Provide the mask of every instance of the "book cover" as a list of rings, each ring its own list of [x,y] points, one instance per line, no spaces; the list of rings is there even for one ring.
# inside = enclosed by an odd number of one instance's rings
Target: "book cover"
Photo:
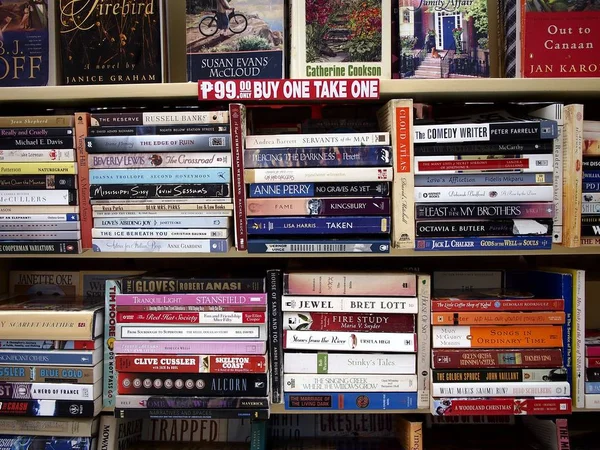
[[[60,37],[61,57],[61,85],[152,83],[163,83],[165,69],[163,43],[163,9],[162,0],[125,0],[118,2],[59,0],[59,9],[57,19]]]
[[[290,74],[291,78],[356,78],[375,77],[385,79],[391,78],[391,4],[391,0],[309,0],[292,2],[291,11],[291,59]]]
[[[400,0],[398,21],[399,25],[399,40],[400,78],[427,79],[441,78],[490,77],[490,60],[487,0],[444,1]]]
[[[49,31],[51,17],[53,10],[53,0],[3,0],[0,4],[0,87],[25,86],[43,86],[55,83],[55,69],[54,58],[51,58],[51,52],[54,45],[54,30]]]
[[[285,65],[284,49],[286,35],[284,13],[284,0],[262,0],[258,1],[242,0],[186,0],[186,33],[188,81],[194,82],[203,79],[280,79],[284,77]]]

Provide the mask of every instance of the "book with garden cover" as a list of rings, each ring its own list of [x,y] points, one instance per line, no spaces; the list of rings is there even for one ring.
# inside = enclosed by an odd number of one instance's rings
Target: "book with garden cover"
[[[285,11],[284,0],[186,0],[186,35],[188,80],[193,82],[204,79],[279,79],[285,77],[285,58],[284,51],[286,31],[285,26]]]
[[[291,2],[291,57],[290,78],[376,78],[387,79],[391,78],[391,17],[392,13],[391,0],[308,0]]]
[[[439,78],[476,78],[489,77],[491,60],[489,49],[488,14],[487,0],[440,1],[436,0],[399,0],[398,20],[399,32],[400,78],[424,79]]]

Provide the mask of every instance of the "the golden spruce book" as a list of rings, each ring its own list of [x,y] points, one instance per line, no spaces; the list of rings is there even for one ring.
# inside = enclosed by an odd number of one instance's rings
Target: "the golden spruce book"
[[[104,322],[104,300],[83,297],[31,296],[7,295],[0,297],[0,339],[88,340],[92,340],[102,335]]]

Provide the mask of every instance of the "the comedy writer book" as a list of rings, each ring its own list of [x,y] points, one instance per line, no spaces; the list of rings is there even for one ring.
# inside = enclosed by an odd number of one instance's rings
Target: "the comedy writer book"
[[[290,74],[291,78],[379,78],[387,79],[391,77],[391,0],[308,0],[291,2],[291,45]]]
[[[285,29],[284,0],[186,0],[186,32],[188,81],[194,82],[203,79],[276,79],[284,77],[285,60],[284,49],[287,33]]]

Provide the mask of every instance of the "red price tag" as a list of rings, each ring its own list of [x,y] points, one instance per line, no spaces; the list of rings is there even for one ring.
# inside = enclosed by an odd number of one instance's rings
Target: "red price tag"
[[[283,80],[202,80],[198,81],[198,90],[199,100],[204,101],[216,100],[237,101],[272,100],[374,100],[379,99],[380,83],[379,79],[368,78],[366,79],[305,79]]]

